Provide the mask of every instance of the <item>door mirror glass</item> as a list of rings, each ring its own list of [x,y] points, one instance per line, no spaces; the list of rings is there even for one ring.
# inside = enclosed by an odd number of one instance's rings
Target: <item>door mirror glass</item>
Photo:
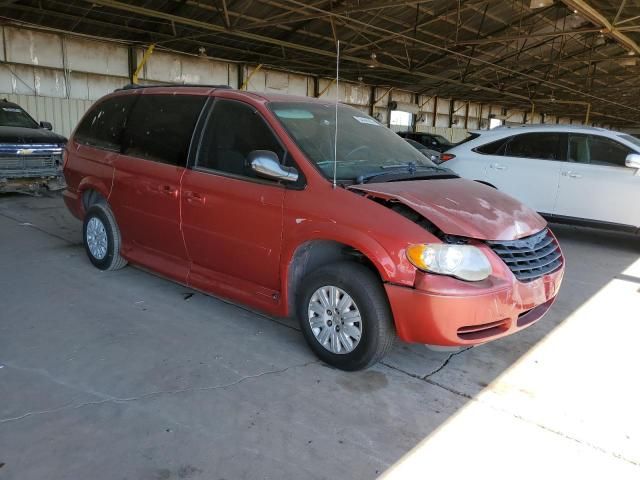
[[[51,123],[46,121],[41,121],[40,124],[41,127],[43,128],[51,131],[53,127]]]
[[[640,169],[640,154],[633,153],[626,156],[625,163],[626,166],[631,168]]]
[[[249,153],[248,159],[252,169],[258,176],[276,180],[281,180],[287,182],[296,182],[298,179],[298,173],[296,169],[292,167],[283,167],[278,160],[278,156],[274,152],[266,150],[255,150]]]

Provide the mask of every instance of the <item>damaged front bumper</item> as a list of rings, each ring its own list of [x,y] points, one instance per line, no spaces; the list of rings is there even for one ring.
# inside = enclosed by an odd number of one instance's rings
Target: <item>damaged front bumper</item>
[[[476,286],[469,284],[464,285],[455,279],[440,276],[437,282],[424,280],[418,289],[390,284],[385,285],[395,322],[398,335],[401,339],[408,342],[444,346],[467,346],[485,343],[498,338],[512,334],[533,324],[546,313],[555,300],[562,281],[564,269],[562,268],[531,282],[523,283],[518,281],[495,278]]]

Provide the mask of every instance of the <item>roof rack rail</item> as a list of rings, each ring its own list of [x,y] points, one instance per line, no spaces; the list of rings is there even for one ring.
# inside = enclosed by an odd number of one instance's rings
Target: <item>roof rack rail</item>
[[[171,84],[167,83],[167,84],[139,85],[141,84],[128,84],[120,88],[113,90],[116,91],[128,90],[149,88],[168,87],[196,87],[211,88],[228,89],[232,89],[233,87],[226,85],[195,84]]]

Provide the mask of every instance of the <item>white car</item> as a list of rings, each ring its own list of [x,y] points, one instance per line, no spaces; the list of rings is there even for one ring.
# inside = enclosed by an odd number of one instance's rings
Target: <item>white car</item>
[[[505,127],[473,132],[469,140],[452,148],[441,156],[441,163],[463,177],[489,184],[529,205],[551,220],[635,232],[640,231],[640,139],[627,134],[599,128],[556,125],[532,125],[528,126]]]

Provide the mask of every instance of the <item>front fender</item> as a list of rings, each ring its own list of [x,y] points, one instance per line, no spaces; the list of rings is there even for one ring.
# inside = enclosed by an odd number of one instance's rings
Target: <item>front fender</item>
[[[379,243],[371,237],[353,228],[337,225],[329,222],[307,221],[311,224],[305,227],[303,220],[302,224],[297,225],[292,235],[286,236],[286,242],[283,249],[283,264],[288,268],[298,248],[308,242],[321,240],[337,242],[358,250],[369,259],[376,268],[383,281],[393,281],[397,276],[397,266],[389,252]]]
[[[375,268],[384,283],[391,283],[411,286],[415,280],[415,268],[404,259],[404,249],[389,251],[371,236],[357,229],[339,225],[330,222],[305,220],[288,230],[289,235],[285,235],[286,241],[283,246],[281,266],[281,293],[283,297],[280,304],[284,315],[290,315],[294,306],[295,288],[298,284],[299,275],[295,270],[294,260],[299,250],[312,242],[323,241],[335,242],[357,250],[367,258]]]

